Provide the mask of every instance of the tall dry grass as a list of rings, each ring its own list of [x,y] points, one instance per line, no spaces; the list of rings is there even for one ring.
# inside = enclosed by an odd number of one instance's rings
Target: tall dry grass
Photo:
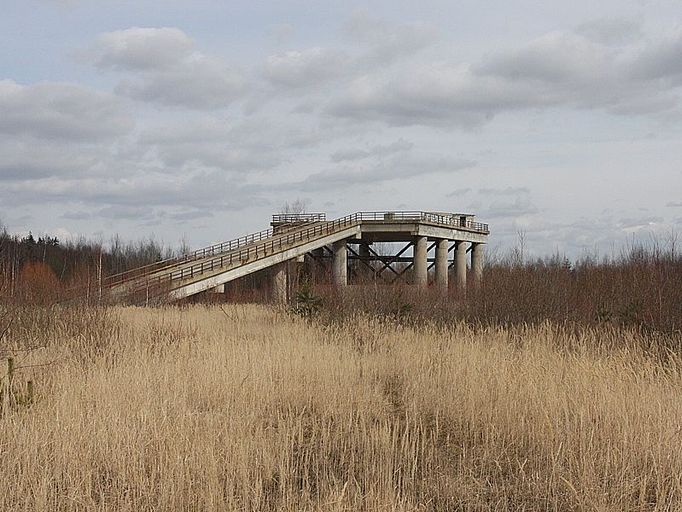
[[[414,329],[358,315],[342,325],[323,327],[291,318],[278,311],[256,306],[194,306],[184,309],[116,309],[98,313],[100,338],[84,327],[92,322],[75,311],[68,323],[46,320],[36,332],[44,347],[22,354],[20,365],[54,363],[22,370],[36,381],[36,404],[0,418],[0,510],[539,510],[676,510],[682,508],[682,453],[680,446],[682,407],[682,363],[677,355],[651,357],[633,331],[609,327],[570,332],[547,323],[533,327],[472,329],[462,324]],[[19,347],[32,335],[29,328],[13,332],[4,342]]]

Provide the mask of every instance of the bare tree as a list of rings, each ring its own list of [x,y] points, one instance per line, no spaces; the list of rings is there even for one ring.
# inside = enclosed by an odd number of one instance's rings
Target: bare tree
[[[513,248],[512,257],[514,265],[522,266],[525,262],[526,240],[526,231],[520,228],[517,232],[517,246]]]
[[[307,208],[306,201],[298,198],[291,203],[285,202],[280,209],[280,213],[285,214],[301,214],[306,213]]]
[[[187,236],[188,235],[184,234],[180,240],[180,245],[178,249],[178,256],[182,257],[185,256],[189,255],[191,252],[191,247],[188,241]]]

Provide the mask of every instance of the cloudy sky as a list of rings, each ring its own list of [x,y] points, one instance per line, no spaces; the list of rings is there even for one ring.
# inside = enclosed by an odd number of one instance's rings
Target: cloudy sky
[[[269,215],[287,201],[304,199],[310,211],[324,211],[332,218],[361,210],[406,209],[471,212],[491,225],[494,244],[503,250],[523,231],[532,253],[610,253],[632,238],[666,237],[682,228],[682,5],[679,0],[465,1],[348,1],[0,0],[0,220],[12,231],[84,236],[106,240],[114,233],[133,239],[151,235],[174,246],[183,236],[195,247],[268,227]]]

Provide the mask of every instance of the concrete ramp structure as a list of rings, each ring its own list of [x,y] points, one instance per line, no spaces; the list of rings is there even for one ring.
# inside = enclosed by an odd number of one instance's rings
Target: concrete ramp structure
[[[385,282],[393,282],[411,274],[413,284],[422,287],[429,286],[429,270],[435,267],[433,285],[444,291],[448,290],[450,269],[454,268],[456,286],[463,293],[467,284],[467,255],[471,253],[471,278],[474,283],[482,278],[483,250],[489,235],[488,225],[474,221],[474,215],[415,211],[386,211],[382,212],[359,212],[333,220],[326,220],[325,214],[288,214],[274,215],[270,229],[201,249],[182,257],[163,261],[104,279],[99,295],[105,301],[143,304],[153,302],[171,302],[205,292],[222,289],[227,283],[265,269],[271,269],[273,298],[280,303],[286,300],[287,279],[286,265],[292,261],[312,260],[329,268],[334,286],[343,287],[349,283],[349,269],[370,279],[381,279]],[[395,255],[386,255],[374,250],[373,243],[398,242],[405,244]],[[435,257],[428,257],[431,250]]]

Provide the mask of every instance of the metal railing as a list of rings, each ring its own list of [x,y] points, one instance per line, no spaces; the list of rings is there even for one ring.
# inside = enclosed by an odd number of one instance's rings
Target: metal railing
[[[376,211],[372,212],[360,212],[332,221],[326,221],[325,213],[297,214],[273,214],[273,222],[322,222],[333,225],[345,219],[352,218],[357,221],[408,222],[424,222],[458,228],[462,228],[486,234],[489,232],[487,224],[472,221],[458,214],[447,214],[418,211]],[[162,270],[167,267],[175,266],[199,259],[231,252],[254,243],[270,239],[274,236],[285,236],[285,233],[275,233],[272,228],[199,249],[182,256],[160,261],[107,277],[103,280],[103,285],[108,288],[148,276]]]
[[[282,214],[276,214],[272,215],[272,222],[277,224],[282,223],[298,223],[317,222],[321,222],[326,221],[326,213],[284,213]]]
[[[345,229],[361,222],[361,214],[355,213],[342,218],[293,231],[276,236],[262,243],[231,252],[181,269],[171,270],[162,274],[150,276],[127,293],[132,293],[160,288],[162,290],[173,290],[173,282],[188,279],[226,267],[238,266],[281,251],[285,249],[293,248],[307,242]]]
[[[247,245],[272,237],[274,235],[272,228],[247,235],[228,241],[198,249],[184,255],[159,261],[106,277],[103,281],[103,284],[108,287],[116,286],[135,279],[141,278],[167,267],[180,264],[197,259],[234,250],[242,246]]]
[[[379,211],[375,212],[359,212],[334,220],[276,235],[272,235],[272,230],[267,230],[235,240],[251,240],[250,246],[231,250],[224,250],[230,243],[219,244],[212,247],[221,247],[222,254],[212,259],[179,269],[172,269],[162,274],[150,276],[137,286],[131,292],[161,288],[169,291],[173,289],[173,283],[189,279],[229,267],[236,267],[285,250],[293,248],[308,242],[343,230],[366,221],[397,222],[423,222],[457,228],[462,228],[485,234],[489,232],[487,224],[474,222],[461,216],[417,211]],[[258,237],[262,237],[267,233],[271,234],[260,243],[252,244]]]
[[[442,225],[447,225],[448,227],[461,228],[485,234],[489,234],[489,226],[485,223],[475,222],[463,215],[457,214],[449,214],[418,211],[379,211],[375,212],[360,212],[363,221],[403,222],[421,222]]]

